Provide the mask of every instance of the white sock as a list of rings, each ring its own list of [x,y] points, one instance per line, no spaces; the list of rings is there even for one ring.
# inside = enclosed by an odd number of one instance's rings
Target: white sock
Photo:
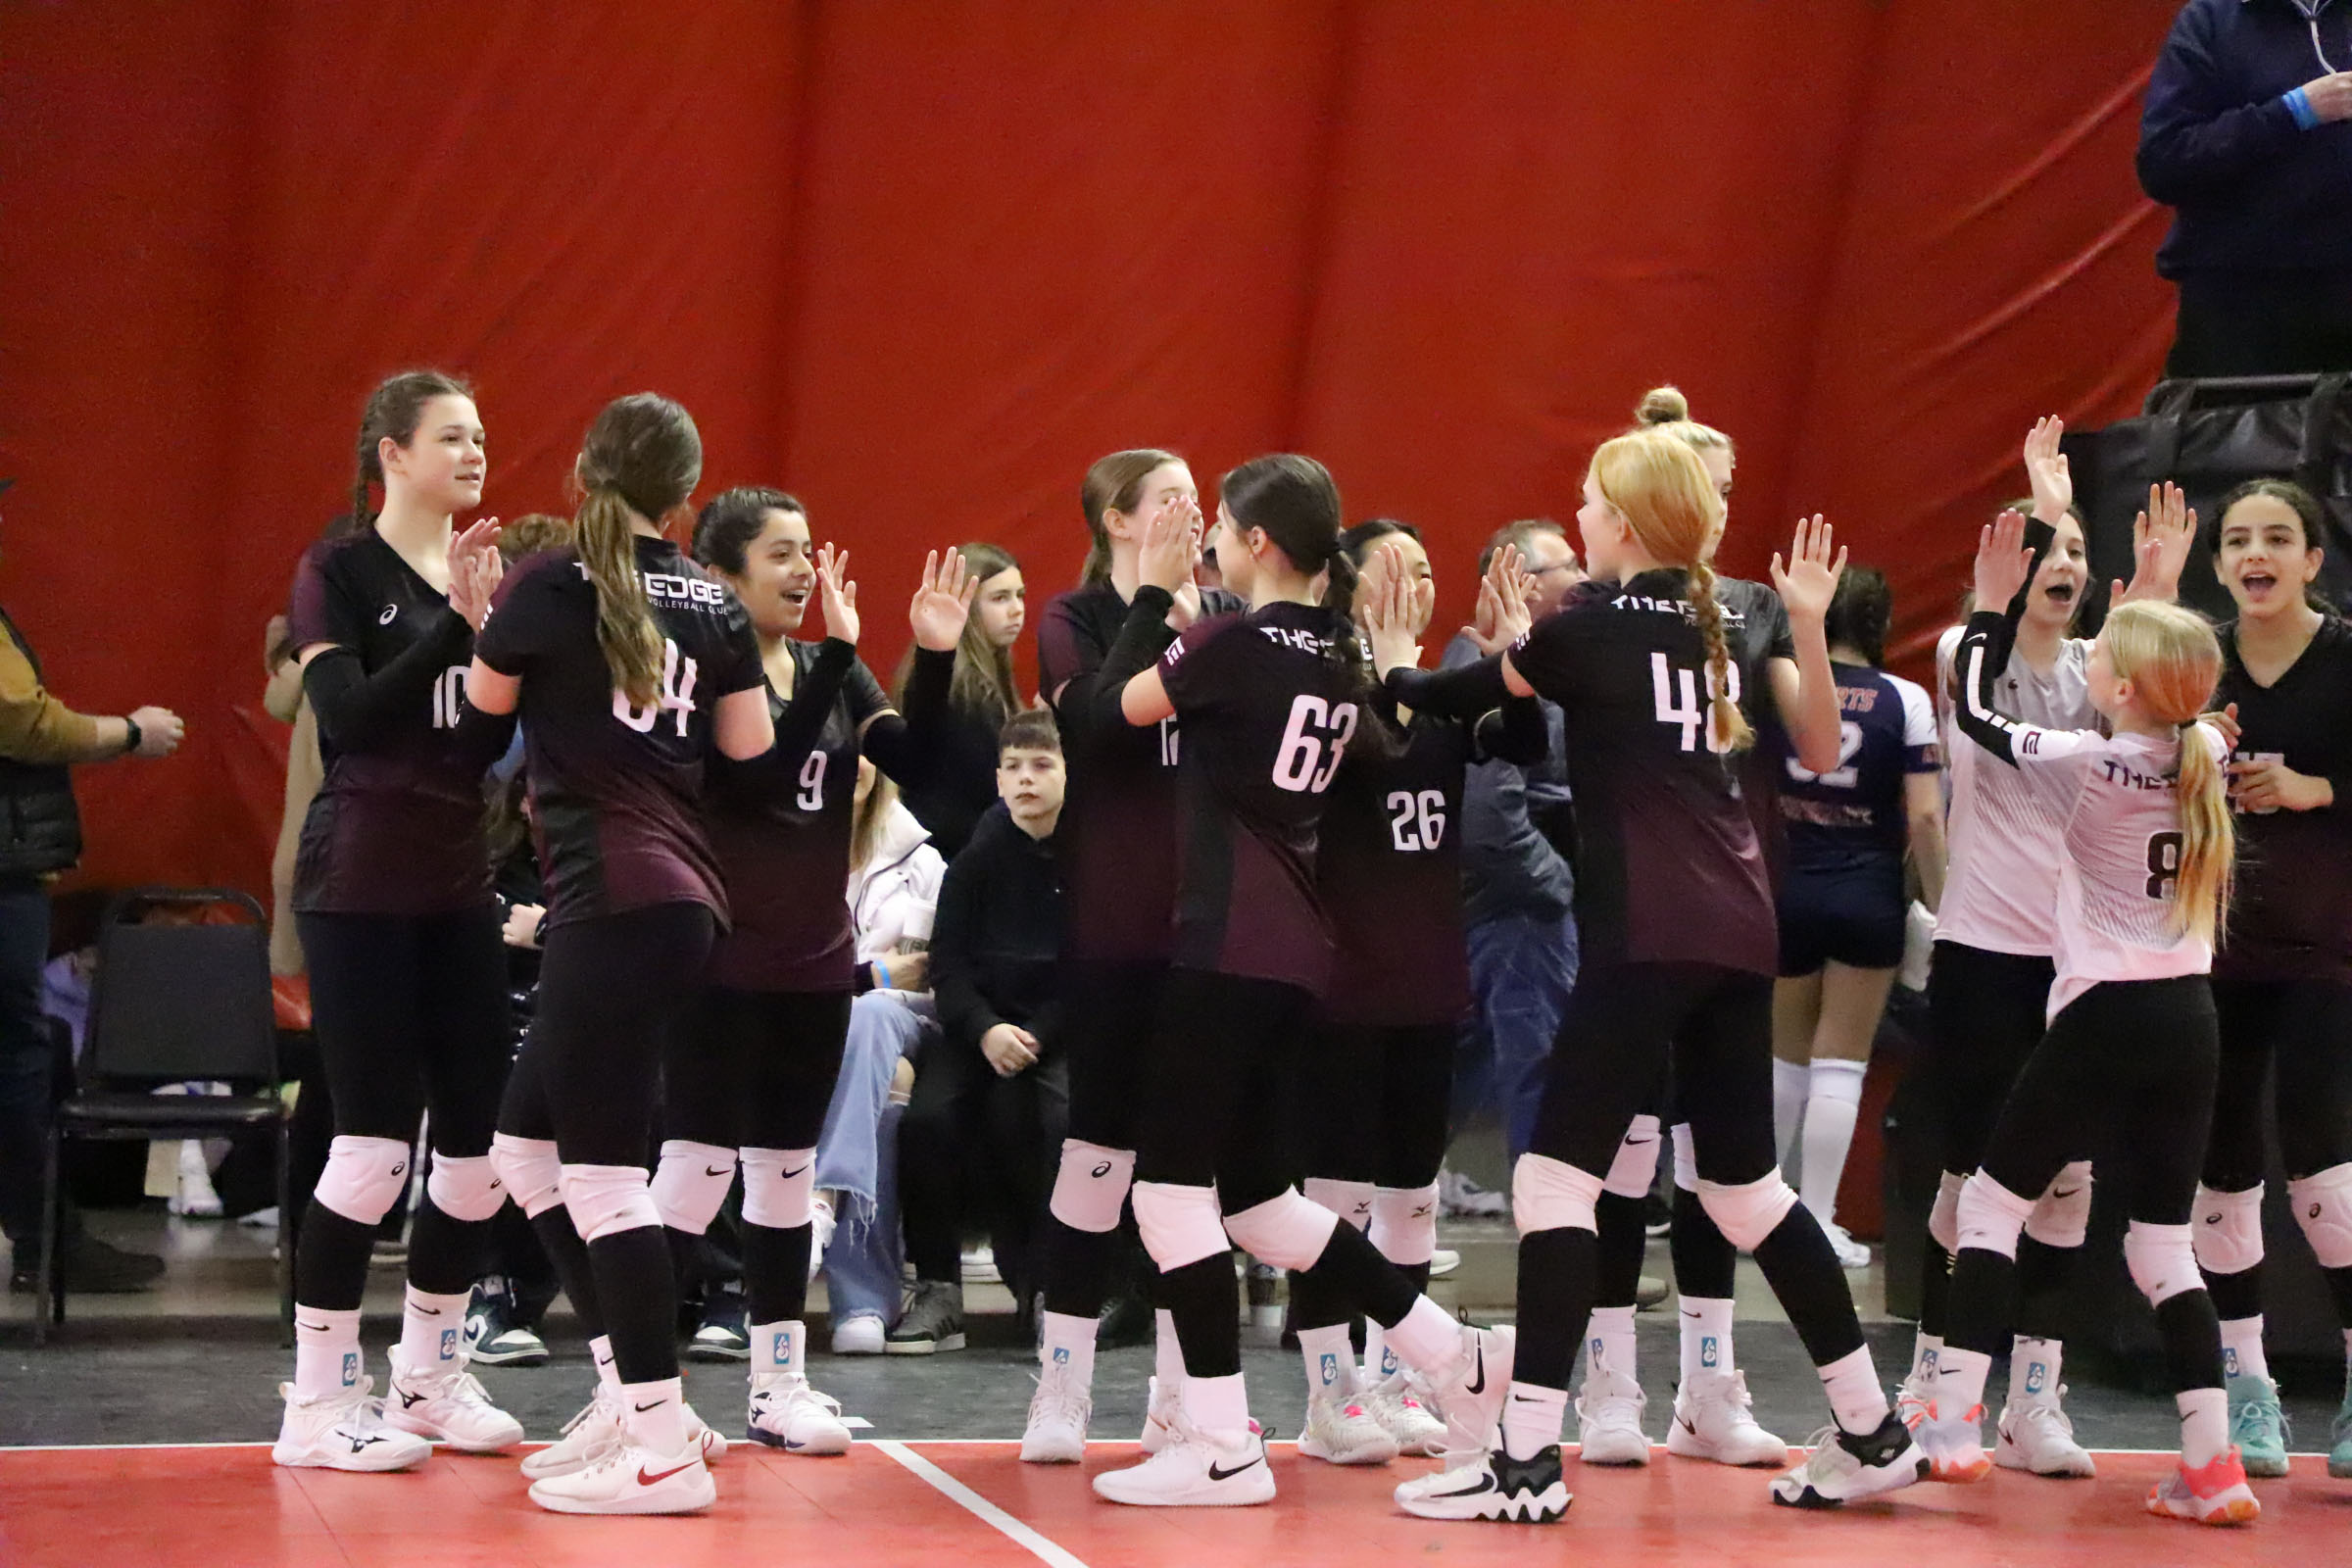
[[[1394,1349],[1387,1345],[1386,1330],[1376,1321],[1366,1318],[1363,1366],[1367,1379],[1377,1382],[1396,1376],[1401,1364]]]
[[[1860,1437],[1876,1431],[1886,1419],[1889,1409],[1866,1345],[1829,1364],[1818,1368],[1838,1426],[1846,1433]]]
[[[1501,1444],[1506,1454],[1515,1459],[1528,1460],[1544,1447],[1561,1442],[1568,1397],[1566,1391],[1514,1382],[1509,1387],[1500,1422]]]
[[[1066,1367],[1081,1389],[1091,1389],[1099,1320],[1093,1317],[1048,1311],[1041,1314],[1041,1365],[1050,1368],[1057,1365]]]
[[[780,1320],[772,1323],[750,1326],[751,1354],[751,1370],[754,1375],[780,1373],[805,1374],[806,1329],[801,1320]]]
[[[1432,1374],[1442,1372],[1455,1364],[1461,1354],[1462,1328],[1453,1316],[1425,1294],[1419,1297],[1405,1317],[1388,1328],[1385,1342],[1398,1359],[1418,1372]]]
[[[675,1378],[619,1386],[623,1403],[622,1422],[629,1436],[642,1446],[659,1455],[674,1455],[687,1446],[682,1378]]]
[[[1826,1222],[1834,1218],[1837,1196],[1856,1125],[1866,1068],[1865,1063],[1826,1058],[1812,1061],[1807,1074],[1809,1087],[1802,1119],[1801,1199],[1817,1217]]]
[[[1773,1089],[1776,1149],[1784,1171],[1792,1167],[1797,1153],[1796,1143],[1806,1108],[1810,1081],[1807,1063],[1783,1061],[1776,1057],[1773,1064]]]
[[[1679,1303],[1680,1327],[1680,1375],[1684,1381],[1700,1372],[1730,1372],[1736,1368],[1733,1322],[1734,1300],[1727,1298],[1710,1298],[1683,1296]]]
[[[402,1337],[400,1343],[403,1362],[412,1370],[433,1373],[449,1371],[463,1360],[463,1327],[471,1292],[444,1295],[421,1293],[412,1284],[405,1288]]]
[[[1947,1345],[1939,1352],[1936,1378],[1931,1396],[1939,1418],[1958,1418],[1982,1405],[1990,1363],[1989,1355]]]
[[[360,1309],[329,1311],[298,1304],[295,1315],[297,1359],[294,1383],[297,1395],[307,1397],[337,1394],[357,1387],[363,1374],[363,1357],[359,1343]]]
[[[2227,1395],[2224,1390],[2207,1388],[2180,1392],[2175,1397],[2180,1420],[2182,1462],[2187,1469],[2199,1469],[2209,1464],[2229,1448],[2228,1433]]]
[[[1638,1382],[1637,1350],[1634,1321],[1636,1307],[1628,1306],[1592,1308],[1587,1333],[1588,1365],[1587,1376],[1589,1385],[1600,1367]]]
[[[2264,1317],[2259,1314],[2249,1317],[2223,1321],[2220,1326],[2226,1377],[2230,1380],[2250,1377],[2268,1379],[2269,1373],[2264,1346]]]
[[[1932,1335],[1922,1331],[1915,1336],[1915,1348],[1910,1380],[1917,1382],[1931,1382],[1935,1377],[1940,1353],[1944,1348],[1944,1341],[1941,1335]]]
[[[1344,1398],[1354,1392],[1354,1362],[1348,1325],[1344,1324],[1298,1331],[1310,1396],[1336,1396]]]
[[[1230,1442],[1248,1435],[1250,1421],[1244,1375],[1238,1374],[1206,1378],[1184,1376],[1180,1385],[1186,1416],[1199,1431]]]
[[[1180,1395],[1186,1386],[1186,1374],[1182,1350],[1172,1312],[1166,1308],[1155,1309],[1154,1373],[1161,1391],[1173,1397]]]
[[[2056,1399],[2062,1367],[2063,1344],[2056,1340],[2018,1336],[2013,1339],[2008,1403],[2017,1406],[2028,1402]]]
[[[613,1348],[609,1335],[594,1336],[588,1343],[592,1358],[601,1385],[617,1391],[620,1387]]]

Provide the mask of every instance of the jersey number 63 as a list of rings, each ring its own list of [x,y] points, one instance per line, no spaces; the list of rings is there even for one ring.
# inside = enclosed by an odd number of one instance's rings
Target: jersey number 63
[[[1357,721],[1357,707],[1352,703],[1329,704],[1314,694],[1298,694],[1294,700],[1272,772],[1273,785],[1286,791],[1321,794],[1326,790],[1339,767]]]

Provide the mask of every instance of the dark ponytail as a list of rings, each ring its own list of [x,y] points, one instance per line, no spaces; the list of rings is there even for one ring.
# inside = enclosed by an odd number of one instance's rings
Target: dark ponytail
[[[435,398],[447,396],[472,397],[471,386],[458,377],[436,369],[413,369],[390,375],[375,388],[365,405],[357,441],[349,532],[360,533],[371,526],[379,512],[372,504],[371,488],[385,483],[379,442],[388,437],[405,449],[414,439],[426,406]]]
[[[1341,674],[1350,698],[1362,705],[1374,692],[1368,654],[1352,616],[1359,574],[1341,524],[1343,514],[1340,492],[1327,467],[1312,458],[1295,454],[1273,454],[1253,459],[1227,472],[1220,482],[1220,501],[1242,529],[1261,529],[1298,571],[1327,574],[1323,607],[1336,616],[1335,635],[1326,657]]]
[[[574,519],[576,548],[596,591],[598,639],[614,685],[637,708],[651,707],[659,697],[664,643],[653,616],[636,560],[632,514],[656,522],[689,497],[702,472],[702,449],[697,428],[684,407],[661,395],[639,392],[609,404],[588,430],[577,464],[577,477],[584,493]]]

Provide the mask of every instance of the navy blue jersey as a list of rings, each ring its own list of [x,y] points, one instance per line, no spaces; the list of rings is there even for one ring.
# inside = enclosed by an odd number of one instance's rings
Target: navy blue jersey
[[[1923,687],[1871,666],[1835,663],[1841,723],[1838,765],[1818,773],[1801,765],[1776,713],[1763,731],[1763,743],[1777,764],[1776,792],[1788,867],[1801,872],[1877,867],[1901,860],[1907,846],[1905,780],[1909,774],[1936,771],[1940,766],[1940,746],[1933,702]]]

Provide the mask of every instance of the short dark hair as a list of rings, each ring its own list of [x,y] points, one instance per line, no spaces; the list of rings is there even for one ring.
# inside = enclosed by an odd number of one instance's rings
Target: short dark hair
[[[1535,533],[1547,532],[1567,541],[1567,531],[1561,523],[1551,517],[1536,517],[1517,520],[1507,523],[1491,535],[1482,548],[1477,562],[1477,570],[1482,577],[1490,567],[1496,553],[1506,544],[1517,547],[1524,556],[1528,539]]]
[[[1021,710],[1008,717],[1000,728],[999,739],[1000,758],[1004,752],[1015,750],[1051,752],[1058,756],[1062,750],[1060,735],[1053,712],[1048,708]]]

